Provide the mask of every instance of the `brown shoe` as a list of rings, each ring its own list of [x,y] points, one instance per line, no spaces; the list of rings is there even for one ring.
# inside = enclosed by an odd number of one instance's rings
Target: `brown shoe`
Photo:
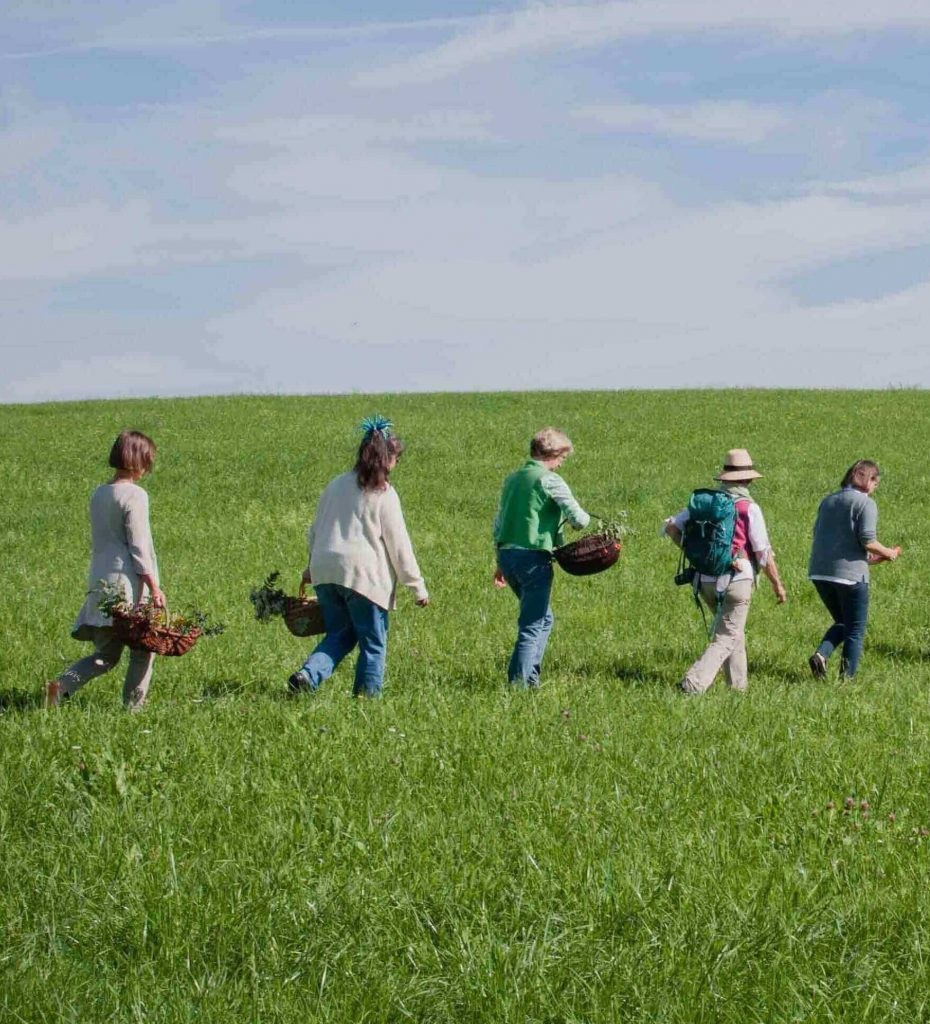
[[[46,682],[44,697],[44,708],[49,709],[58,707],[62,697],[62,688],[60,684],[57,680]]]

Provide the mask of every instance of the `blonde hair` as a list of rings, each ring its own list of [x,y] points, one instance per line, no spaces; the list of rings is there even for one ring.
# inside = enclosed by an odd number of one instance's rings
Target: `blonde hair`
[[[539,431],[533,438],[530,445],[530,455],[534,458],[547,459],[570,455],[574,450],[571,441],[565,433],[553,427],[546,427]]]

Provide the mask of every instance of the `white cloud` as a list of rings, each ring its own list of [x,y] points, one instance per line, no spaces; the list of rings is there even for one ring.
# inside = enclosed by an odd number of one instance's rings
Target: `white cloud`
[[[40,401],[122,397],[169,396],[218,392],[230,387],[246,390],[247,385],[244,380],[214,370],[192,369],[188,360],[182,355],[161,356],[156,352],[136,349],[130,342],[116,358],[98,357],[81,352],[81,345],[74,345],[75,355],[58,360],[46,358],[37,370],[35,361],[17,379],[0,381],[0,401],[17,403]]]
[[[726,91],[745,100],[658,104],[662,90],[650,79],[648,104],[617,96],[588,65],[574,78],[570,59],[550,79],[534,73],[529,84],[507,61],[469,82],[377,94],[345,85],[374,54],[413,52],[408,37],[401,47],[332,48],[325,71],[253,51],[223,80],[220,60],[209,98],[175,100],[171,108],[120,106],[109,121],[91,82],[92,116],[62,100],[62,113],[30,105],[31,136],[19,119],[0,139],[0,155],[20,162],[0,177],[7,213],[0,215],[0,288],[8,337],[18,338],[0,400],[232,390],[339,391],[359,389],[907,382],[909,373],[930,384],[922,334],[930,299],[922,286],[873,302],[802,307],[782,282],[833,262],[924,243],[930,229],[930,164],[879,176],[860,172],[863,141],[879,122],[892,122],[888,151],[900,138],[897,109],[864,96],[797,91],[790,107],[764,105],[736,69]],[[434,80],[483,60],[654,34],[736,31],[834,33],[865,24],[864,8],[854,2],[840,29],[827,24],[822,0],[803,6],[658,2],[549,5],[512,15],[470,20],[472,31],[389,72],[386,81]],[[690,146],[675,146],[675,174],[689,179],[686,202],[664,189],[678,187],[674,174],[643,180],[669,153],[668,138],[777,147],[790,159],[767,163],[763,154],[733,154],[709,192],[703,188],[708,163],[689,165]],[[893,337],[892,378],[862,380],[857,366]],[[89,34],[109,47],[130,46],[139,24]],[[870,14],[875,26],[904,23],[903,0]],[[235,37],[240,28],[207,20],[198,39]],[[147,25],[153,47],[170,38],[171,19]],[[653,133],[648,146],[609,135],[628,131]],[[215,267],[196,276],[171,271],[195,263]],[[734,351],[746,380],[729,377]],[[151,316],[163,296],[169,318]],[[696,72],[691,95],[709,84]]]
[[[98,202],[41,211],[35,215],[0,221],[0,280],[37,280],[86,276],[104,270],[143,262],[142,249],[152,239],[153,229],[148,208],[143,202],[135,202],[116,208],[112,208]]]
[[[92,4],[75,4],[69,0],[28,0],[5,11],[6,52],[0,52],[0,61],[18,61],[91,51],[144,52],[235,46],[251,44],[348,41],[391,36],[441,32],[466,28],[474,19],[463,17],[441,17],[412,20],[372,21],[345,24],[295,23],[268,26],[244,21],[232,28],[220,0],[179,0],[147,6],[109,0]],[[13,46],[13,40],[22,40],[19,46]]]
[[[318,142],[329,145],[411,144],[423,142],[488,142],[496,140],[489,128],[491,115],[486,112],[435,109],[402,117],[369,118],[352,115],[325,115],[263,119],[257,122],[217,129],[216,138],[240,143],[262,144],[284,148],[291,146]]]
[[[930,6],[911,0],[888,0],[880,5],[868,0],[848,0],[839,7],[834,0],[768,0],[764,3],[748,3],[743,0],[651,0],[645,3],[628,0],[604,0],[584,3],[534,3],[517,12],[483,17],[448,41],[408,59],[359,74],[358,84],[376,89],[429,82],[461,73],[471,66],[533,54],[603,46],[619,40],[641,38],[654,35],[744,33],[771,35],[783,38],[810,37],[845,37],[856,33],[900,29],[930,32]]]
[[[930,289],[914,289],[894,300],[803,309],[779,283],[785,276],[838,259],[922,240],[930,229],[930,211],[921,204],[877,208],[842,197],[819,195],[762,204],[728,203],[693,211],[655,199],[633,217],[629,183],[604,180],[595,188],[587,230],[573,237],[549,236],[527,208],[559,210],[567,194],[537,181],[521,216],[498,216],[502,211],[481,205],[480,187],[468,197],[464,180],[445,206],[430,206],[427,223],[447,243],[432,254],[416,237],[409,251],[360,262],[355,269],[293,289],[277,289],[214,319],[207,325],[217,356],[255,367],[283,388],[333,390],[388,390],[409,387],[506,387],[708,385],[877,384],[930,379],[930,368],[918,345],[922,318],[930,309]],[[861,361],[874,355],[884,332],[894,329],[903,355],[893,363],[896,379],[859,380]],[[460,203],[466,216],[486,229],[469,247],[456,252],[447,242]],[[357,217],[353,244],[375,248],[381,223],[373,224],[367,244]],[[627,216],[608,225],[602,212],[622,208]],[[577,207],[584,206],[585,184],[577,184]],[[578,224],[574,211],[566,211],[566,224]],[[840,349],[850,356],[847,362],[834,359]]]
[[[852,195],[895,202],[906,201],[913,202],[930,199],[930,164],[923,164],[901,171],[869,176],[854,180],[818,183],[807,188],[839,195]]]
[[[586,106],[574,111],[575,118],[609,130],[643,133],[712,142],[730,142],[748,145],[761,143],[790,124],[791,120],[784,111],[777,108],[740,101],[706,102],[685,106],[662,106],[627,103]]]

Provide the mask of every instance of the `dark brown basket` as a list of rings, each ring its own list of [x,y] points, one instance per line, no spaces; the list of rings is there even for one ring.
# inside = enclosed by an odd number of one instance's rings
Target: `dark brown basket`
[[[285,597],[285,607],[284,618],[286,626],[293,635],[300,637],[305,637],[322,634],[326,632],[322,609],[317,600],[306,596],[306,585],[302,581],[299,591],[299,597]]]
[[[553,553],[555,559],[564,571],[577,576],[596,574],[609,568],[618,560],[621,550],[620,542],[602,533],[586,535],[578,540],[555,549]]]
[[[186,653],[195,645],[201,634],[201,630],[195,629],[185,633],[151,622],[143,615],[137,613],[114,610],[111,614],[114,636],[123,643],[135,649],[143,649],[162,656],[180,656]]]

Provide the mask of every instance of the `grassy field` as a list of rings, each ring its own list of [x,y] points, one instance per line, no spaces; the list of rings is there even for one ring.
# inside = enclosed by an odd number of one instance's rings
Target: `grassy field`
[[[661,1022],[920,1021],[930,1019],[930,790],[927,778],[930,680],[927,599],[930,397],[903,392],[592,393],[318,398],[232,398],[0,407],[0,626],[0,1022],[157,1022]],[[322,486],[353,461],[356,423],[369,412],[389,413],[410,445],[394,477],[434,604],[417,610],[407,594],[394,615],[384,701],[353,702],[348,664],[314,697],[286,700],[283,685],[308,648],[282,627],[254,623],[247,590],[276,567],[295,588],[305,558],[304,531]],[[161,448],[148,488],[164,587],[174,608],[195,604],[228,623],[228,632],[179,659],[160,659],[145,712],[129,717],[119,706],[120,674],[95,681],[59,713],[38,710],[40,686],[87,649],[67,636],[85,590],[88,492],[105,478],[108,445],[123,426],[150,432]],[[577,449],[563,472],[585,507],[605,515],[628,508],[633,529],[617,568],[586,581],[559,574],[553,599],[556,622],[540,693],[509,693],[504,682],[517,602],[491,587],[490,523],[503,476],[522,461],[531,433],[550,422],[568,431]],[[780,609],[763,583],[749,620],[750,691],[741,697],[717,685],[702,699],[683,699],[674,686],[703,643],[699,617],[687,594],[672,585],[676,552],[656,535],[661,521],[716,472],[726,448],[747,445],[766,476],[755,485],[790,594]],[[905,547],[899,563],[874,570],[872,615],[863,664],[854,683],[812,682],[805,663],[827,622],[804,572],[815,507],[858,456],[882,464],[880,538]]]

